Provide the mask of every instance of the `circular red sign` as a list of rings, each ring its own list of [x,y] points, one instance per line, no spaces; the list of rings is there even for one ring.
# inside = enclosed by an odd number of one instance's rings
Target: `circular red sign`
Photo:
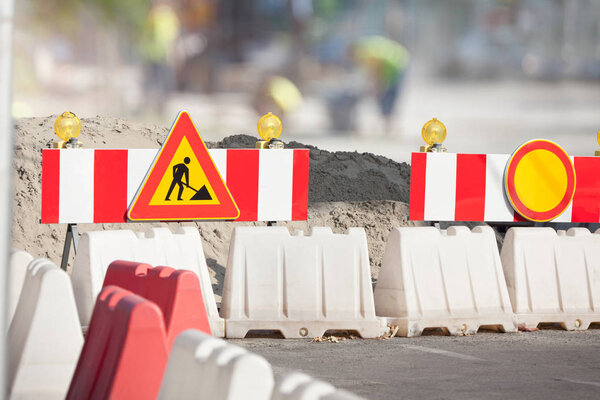
[[[536,139],[525,143],[518,147],[509,159],[505,172],[505,189],[507,197],[513,207],[520,215],[529,220],[539,222],[549,221],[557,217],[564,212],[571,202],[574,194],[576,182],[575,169],[568,154],[557,144],[548,140]]]

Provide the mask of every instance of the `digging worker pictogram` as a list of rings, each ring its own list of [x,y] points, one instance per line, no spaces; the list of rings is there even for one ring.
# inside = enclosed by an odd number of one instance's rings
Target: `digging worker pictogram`
[[[189,169],[186,165],[190,163],[190,157],[185,157],[183,163],[177,164],[173,167],[173,179],[165,199],[166,201],[170,201],[170,196],[175,186],[178,185],[179,187],[177,200],[181,201],[184,188],[184,185],[189,187]],[[182,180],[185,175],[185,185]]]

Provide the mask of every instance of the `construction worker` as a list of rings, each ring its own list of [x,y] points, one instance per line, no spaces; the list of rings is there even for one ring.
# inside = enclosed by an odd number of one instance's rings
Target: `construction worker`
[[[184,157],[184,163],[176,164],[173,168],[173,180],[170,186],[165,200],[170,202],[170,196],[176,184],[179,186],[178,196],[177,200],[183,200],[181,197],[184,189],[184,185],[189,187],[189,169],[186,165],[190,163],[190,157]],[[185,175],[185,185],[183,182],[183,178]]]
[[[406,48],[396,41],[380,36],[369,36],[361,39],[353,46],[352,51],[355,61],[366,70],[375,83],[375,93],[380,110],[384,118],[386,134],[390,134],[391,118],[398,96],[400,92],[405,71],[409,63],[410,56]]]
[[[300,107],[303,101],[302,94],[296,85],[290,80],[282,76],[272,75],[263,79],[261,83],[255,92],[253,103],[254,108],[259,114],[263,115],[270,112],[283,117],[288,113]]]
[[[175,11],[170,5],[157,1],[149,12],[142,33],[140,50],[145,63],[146,73],[145,82],[146,100],[155,111],[162,112],[166,95],[170,91],[174,89],[174,63],[172,51],[175,41],[179,34],[179,20]]]

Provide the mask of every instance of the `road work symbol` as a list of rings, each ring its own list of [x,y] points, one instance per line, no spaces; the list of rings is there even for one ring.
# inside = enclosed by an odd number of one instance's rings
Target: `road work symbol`
[[[189,220],[212,219],[236,219],[239,215],[239,211],[202,140],[187,113],[182,112],[178,117],[147,175],[128,211],[129,220]]]
[[[168,190],[165,200],[170,202],[170,197],[176,185],[179,186],[177,201],[183,201],[182,196],[185,187],[191,189],[194,193],[190,200],[196,201],[201,200],[213,200],[208,190],[204,184],[200,190],[195,189],[189,185],[189,169],[187,166],[191,161],[189,157],[184,157],[183,163],[177,164],[172,168],[173,172],[173,177],[172,182]],[[185,183],[182,181],[185,176]]]

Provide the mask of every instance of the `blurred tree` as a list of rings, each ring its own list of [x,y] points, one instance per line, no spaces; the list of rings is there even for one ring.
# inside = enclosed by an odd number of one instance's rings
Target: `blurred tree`
[[[147,15],[152,5],[152,0],[147,0],[83,0],[79,3],[92,5],[102,11],[103,15],[110,21],[116,22],[124,27],[128,27],[133,28],[138,31],[142,29],[147,19]],[[75,0],[67,0],[71,1]]]
[[[75,31],[80,20],[79,15],[82,8],[88,7],[98,10],[102,16],[109,22],[117,24],[122,29],[138,33],[142,30],[149,10],[152,4],[152,0],[40,0],[29,0],[32,6],[32,12],[41,18],[46,18],[51,15],[56,21],[56,25],[61,27],[61,30]]]

